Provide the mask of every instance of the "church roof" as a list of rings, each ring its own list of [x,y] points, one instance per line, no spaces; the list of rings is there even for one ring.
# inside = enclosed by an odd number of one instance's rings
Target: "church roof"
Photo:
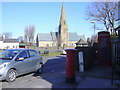
[[[78,41],[79,39],[78,35],[76,34],[78,33],[71,33],[70,31],[69,36],[69,41]]]
[[[58,32],[52,32],[52,34],[50,33],[38,33],[38,40],[41,41],[50,41],[57,40],[58,34]],[[69,32],[69,38],[68,36],[70,42],[71,41],[79,41],[81,38],[81,41],[84,41],[85,39],[84,35],[78,35],[78,34],[73,32]],[[51,37],[51,35],[52,35],[52,36]]]
[[[38,34],[37,37],[38,35],[38,40],[41,41],[50,41],[57,40],[57,32],[54,32],[50,33],[38,33]]]
[[[79,41],[81,38],[81,41],[84,41],[85,39],[84,35],[78,35],[78,34],[73,32],[69,32],[69,41]]]

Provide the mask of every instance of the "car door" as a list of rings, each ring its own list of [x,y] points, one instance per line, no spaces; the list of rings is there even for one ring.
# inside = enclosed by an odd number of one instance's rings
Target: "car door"
[[[30,68],[30,63],[31,63],[29,59],[29,55],[27,50],[25,51],[23,51],[17,56],[15,64],[15,68],[16,68],[19,74],[24,74],[28,72],[30,72],[31,66]]]
[[[34,71],[38,66],[40,62],[40,57],[36,51],[34,50],[29,50],[30,57],[30,61],[32,61],[32,65],[31,66]]]

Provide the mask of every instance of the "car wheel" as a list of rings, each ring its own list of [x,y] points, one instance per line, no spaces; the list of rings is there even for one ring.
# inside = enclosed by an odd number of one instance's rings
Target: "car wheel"
[[[39,67],[39,72],[42,73],[43,68],[43,64],[42,63],[40,69]]]
[[[11,82],[15,81],[16,77],[17,77],[17,73],[16,70],[12,69],[10,69],[7,74],[6,79],[7,82]]]
[[[39,73],[42,73],[43,67],[43,63],[38,64],[41,66],[39,66],[40,68],[35,72]]]

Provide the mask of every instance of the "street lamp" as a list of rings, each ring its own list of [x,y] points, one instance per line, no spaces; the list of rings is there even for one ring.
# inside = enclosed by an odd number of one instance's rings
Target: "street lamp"
[[[34,50],[35,48],[35,44],[36,46],[35,39],[33,42],[34,46]]]
[[[96,21],[92,21],[90,22],[94,24],[94,36],[95,34],[95,25]]]

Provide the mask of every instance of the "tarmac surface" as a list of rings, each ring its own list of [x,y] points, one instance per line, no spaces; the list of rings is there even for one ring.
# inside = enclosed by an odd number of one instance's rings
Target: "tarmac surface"
[[[90,68],[84,72],[82,72],[76,71],[76,75],[75,76],[76,78],[74,83],[72,83],[66,82],[66,55],[60,55],[62,56],[58,56],[43,58],[44,63],[44,67],[42,73],[33,73],[29,75],[27,75],[17,78],[17,80],[16,81],[11,83],[3,82],[2,87],[5,88],[12,88],[11,90],[14,88],[21,88],[23,90],[25,88],[33,88],[32,90],[34,90],[34,88],[40,88],[40,90],[43,88],[43,89],[47,89],[46,88],[51,90],[52,89],[67,89],[74,90],[82,88],[92,88],[90,89],[94,88],[109,89],[113,89],[120,90],[120,88],[118,86],[114,85],[111,84],[112,70],[113,69],[109,66],[105,67],[102,67],[97,64],[93,65],[94,66]],[[3,90],[5,90],[4,88]],[[120,83],[120,80],[119,81]]]
[[[73,89],[86,88],[112,88],[117,89],[119,88],[114,85],[111,85],[112,69],[110,66],[104,67],[98,66],[100,65],[95,65],[88,70],[84,72],[82,72],[76,71],[76,75],[75,76],[76,78],[74,83],[72,83],[66,82],[66,56],[64,55],[60,55],[62,56],[56,56],[56,58],[52,59],[49,58],[49,59],[45,64],[42,74],[40,76],[41,77],[46,80],[50,83],[52,84],[52,88],[54,89],[55,88],[69,88]],[[39,76],[39,75],[40,74],[36,74],[35,76]]]

